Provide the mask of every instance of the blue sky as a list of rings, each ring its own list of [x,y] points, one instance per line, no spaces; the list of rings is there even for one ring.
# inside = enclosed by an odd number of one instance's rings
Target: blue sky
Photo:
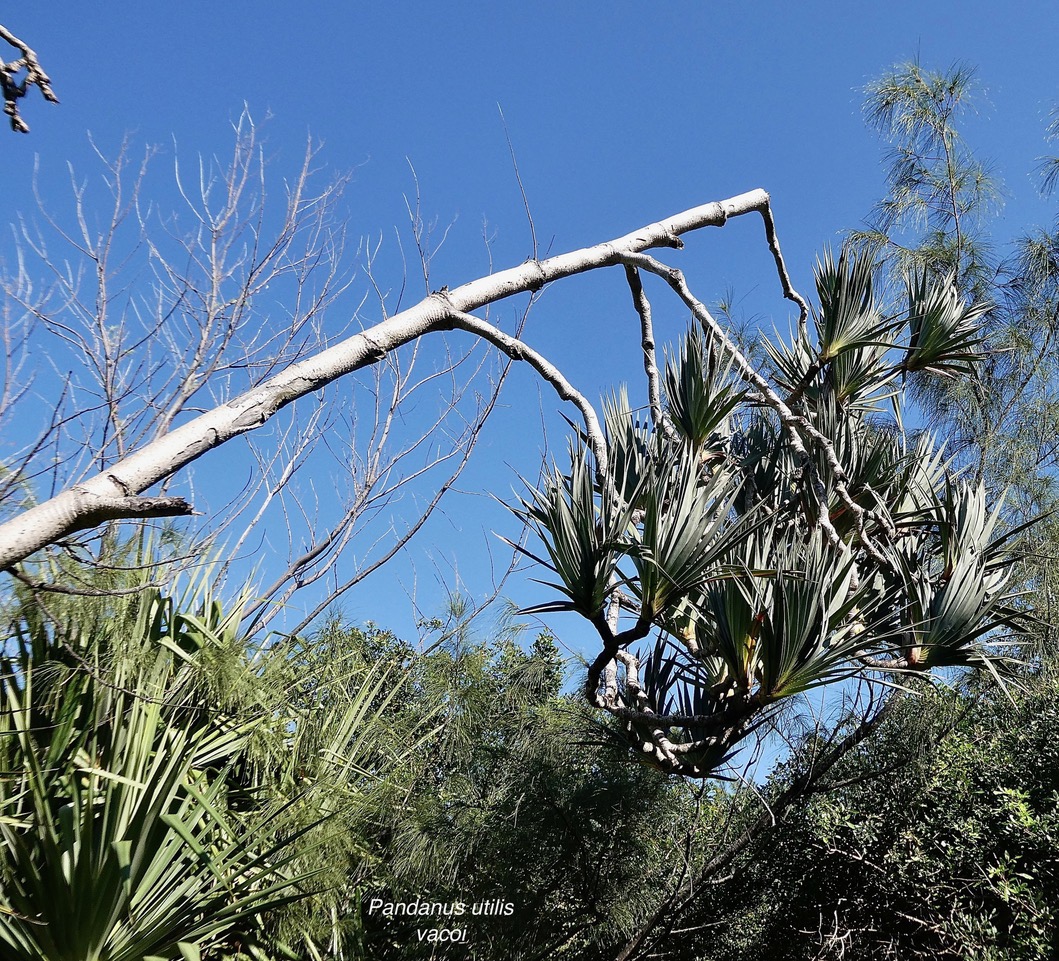
[[[520,262],[530,253],[529,236],[498,110],[502,106],[542,247],[560,251],[606,239],[685,208],[761,186],[772,194],[780,235],[796,286],[808,291],[815,253],[861,222],[883,189],[879,141],[863,125],[860,108],[864,84],[892,64],[914,56],[940,69],[959,59],[977,66],[984,91],[981,113],[965,127],[968,140],[996,163],[1007,193],[1001,229],[1008,236],[1053,217],[1030,180],[1049,108],[1059,99],[1053,44],[1059,35],[1059,8],[1052,1],[1003,5],[982,2],[630,3],[317,2],[294,6],[265,0],[155,5],[114,0],[104,5],[23,5],[5,16],[5,25],[36,48],[63,104],[57,108],[31,96],[23,107],[32,135],[5,137],[4,217],[33,216],[33,169],[49,205],[68,197],[67,163],[91,184],[99,172],[87,134],[106,155],[124,138],[188,158],[229,152],[232,123],[245,105],[264,128],[277,177],[292,173],[309,134],[323,143],[322,161],[331,171],[355,171],[345,201],[353,237],[383,235],[392,258],[394,225],[404,226],[414,165],[426,215],[452,227],[434,266],[434,283],[454,286],[489,269],[481,234],[487,221],[497,267]],[[535,383],[519,375],[462,486],[471,493],[450,499],[446,517],[422,532],[411,553],[344,602],[350,616],[413,631],[404,591],[416,580],[424,609],[441,603],[430,564],[455,565],[472,593],[484,589],[483,545],[493,527],[513,535],[512,523],[481,491],[509,492],[519,471],[532,476],[544,443]],[[577,280],[550,291],[533,314],[527,336],[591,397],[636,373],[639,354],[621,276]],[[731,289],[741,310],[783,328],[788,317],[756,222],[746,222],[693,241],[680,266],[694,262],[701,297],[715,301]],[[505,592],[520,604],[540,600],[538,591],[515,578]],[[545,394],[550,448],[562,450],[562,429]],[[554,627],[576,648],[581,626],[559,619]],[[675,308],[661,320],[672,335],[684,327],[683,314]],[[165,177],[158,178],[159,203],[177,203]],[[0,253],[12,256],[6,234]]]

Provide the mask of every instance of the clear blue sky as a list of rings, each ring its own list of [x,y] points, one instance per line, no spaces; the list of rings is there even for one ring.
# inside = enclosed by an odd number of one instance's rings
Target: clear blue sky
[[[346,200],[353,236],[387,234],[406,222],[403,197],[412,190],[409,161],[418,173],[426,215],[455,224],[434,269],[435,284],[454,286],[488,269],[481,237],[484,218],[496,232],[496,265],[520,263],[531,249],[497,106],[502,105],[542,244],[556,252],[614,236],[682,209],[760,186],[771,192],[782,242],[797,286],[808,291],[814,254],[861,221],[883,189],[879,142],[863,125],[860,107],[863,85],[891,64],[918,55],[927,66],[945,67],[958,59],[977,66],[986,93],[981,114],[965,129],[969,140],[995,161],[1008,191],[1004,220],[1012,235],[1053,215],[1037,198],[1029,173],[1041,152],[1045,114],[1059,98],[1055,66],[1059,4],[1039,1],[1005,5],[981,2],[634,3],[322,2],[295,5],[269,0],[159,4],[113,0],[107,4],[23,5],[4,15],[6,25],[37,49],[63,103],[59,108],[28,97],[29,137],[4,136],[3,214],[32,214],[31,180],[36,157],[43,196],[62,202],[67,164],[90,178],[98,174],[87,132],[104,153],[113,153],[124,135],[190,157],[229,151],[230,125],[246,103],[256,119],[270,115],[266,133],[278,175],[293,171],[308,133],[324,142],[323,163],[336,171],[356,169]],[[639,355],[623,282],[618,276],[568,284],[549,292],[532,319],[527,338],[563,367],[590,397],[636,373]],[[454,558],[471,591],[482,590],[483,526],[514,533],[510,520],[481,495],[452,498],[446,519],[422,532],[411,554],[344,603],[353,619],[371,618],[411,633],[404,595],[415,561],[423,605],[432,606],[430,557]],[[690,247],[709,301],[732,289],[745,309],[785,328],[788,308],[780,298],[756,222],[716,231]],[[506,493],[515,482],[514,468],[532,475],[543,441],[532,377],[518,378],[463,487]],[[540,593],[516,578],[505,592],[520,604],[540,599]],[[570,617],[553,625],[576,648],[581,629]],[[664,322],[675,333],[685,321],[675,309]],[[549,419],[553,449],[562,444],[558,421]]]

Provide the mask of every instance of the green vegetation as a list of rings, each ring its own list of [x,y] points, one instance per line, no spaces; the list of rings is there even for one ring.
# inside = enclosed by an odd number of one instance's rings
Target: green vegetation
[[[460,616],[425,650],[378,627],[332,618],[305,636],[249,639],[243,621],[250,598],[226,596],[210,565],[180,553],[172,538],[122,541],[112,526],[91,565],[63,554],[19,565],[4,598],[0,725],[0,958],[68,961],[499,958],[673,959],[971,958],[1014,961],[1055,957],[1059,888],[1059,672],[1051,625],[1056,593],[1056,336],[1059,332],[1059,229],[1033,231],[999,255],[989,220],[997,190],[956,129],[974,79],[966,69],[935,75],[911,63],[870,87],[867,116],[892,142],[889,190],[870,226],[817,268],[818,309],[789,345],[767,345],[766,377],[748,378],[706,319],[663,363],[650,422],[637,421],[621,391],[606,405],[607,471],[594,472],[590,436],[574,438],[569,472],[555,471],[518,509],[545,543],[537,558],[560,595],[541,609],[581,613],[599,633],[604,654],[589,664],[566,664],[553,637],[507,619],[480,637]],[[787,744],[772,775],[756,784],[729,761]],[[902,416],[906,398],[947,438],[947,451]],[[1043,161],[1044,187],[1054,186],[1059,160]]]
[[[387,664],[371,664],[341,651],[279,643],[257,664],[239,631],[241,603],[224,606],[212,596],[208,570],[179,574],[180,561],[167,562],[143,546],[116,555],[122,572],[101,575],[98,568],[39,571],[49,590],[15,589],[5,611],[7,631],[2,677],[0,812],[0,940],[5,958],[132,959],[194,954],[202,941],[234,931],[251,940],[262,911],[274,912],[326,881],[318,850],[336,803],[360,796],[402,761],[402,750],[383,751],[378,719],[402,686]],[[409,729],[411,748],[424,728],[423,720]],[[150,578],[173,579],[165,591]]]
[[[1052,670],[1028,682],[1013,702],[1003,697],[973,698],[954,693],[925,695],[905,702],[889,724],[835,772],[833,787],[789,812],[777,832],[748,849],[724,884],[714,887],[687,926],[710,925],[677,946],[672,956],[716,959],[905,958],[963,958],[1023,961],[1055,957],[1059,890],[1059,680]]]

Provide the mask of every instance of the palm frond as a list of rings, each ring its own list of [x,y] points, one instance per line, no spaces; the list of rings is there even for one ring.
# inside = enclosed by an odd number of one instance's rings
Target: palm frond
[[[985,340],[979,321],[992,307],[987,303],[968,304],[958,293],[952,274],[939,283],[930,278],[925,270],[909,277],[906,283],[908,304],[907,317],[909,344],[901,368],[908,372],[924,372],[943,377],[974,376],[973,364],[981,357],[977,349]]]

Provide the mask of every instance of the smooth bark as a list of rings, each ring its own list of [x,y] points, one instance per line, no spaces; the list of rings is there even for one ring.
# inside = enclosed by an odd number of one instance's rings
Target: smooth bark
[[[181,470],[214,448],[264,425],[277,411],[345,375],[380,362],[388,353],[431,332],[468,328],[466,313],[512,296],[538,290],[545,284],[601,267],[625,264],[630,256],[657,247],[681,247],[680,235],[707,226],[723,226],[730,217],[756,212],[762,215],[772,244],[774,236],[768,193],[760,188],[728,199],[695,207],[615,239],[541,261],[531,259],[518,266],[470,282],[456,288],[432,293],[414,306],[304,360],[295,363],[246,392],[151,441],[102,472],[21,513],[0,526],[0,570],[75,532],[114,519],[189,514],[192,506],[169,498],[142,497],[143,492]]]

